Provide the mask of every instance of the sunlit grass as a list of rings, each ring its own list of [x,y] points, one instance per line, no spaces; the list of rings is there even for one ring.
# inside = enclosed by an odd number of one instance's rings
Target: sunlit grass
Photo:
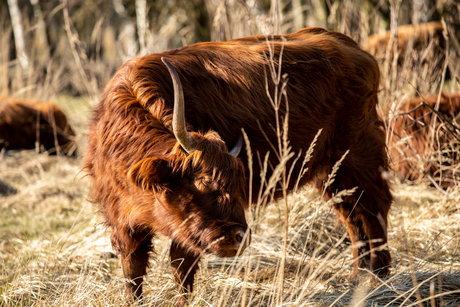
[[[0,298],[2,306],[115,306],[123,303],[124,283],[120,260],[111,250],[109,233],[102,224],[102,216],[96,213],[94,206],[86,201],[89,180],[79,178],[79,160],[41,155],[31,152],[4,153],[1,162],[0,180],[12,183],[19,192],[2,198],[1,209],[2,213],[0,247]],[[393,271],[388,280],[380,281],[369,279],[362,280],[360,287],[368,305],[373,301],[383,306],[393,300],[396,307],[416,302],[416,288],[422,299],[435,295],[442,289],[444,306],[457,306],[459,294],[460,286],[460,263],[459,238],[460,226],[459,189],[451,189],[447,195],[427,186],[413,186],[406,184],[396,184],[393,189],[396,200],[390,215],[389,244],[393,258]],[[288,197],[291,211],[285,272],[283,300],[284,304],[298,306],[329,306],[335,302],[336,306],[349,305],[358,286],[348,280],[351,269],[351,248],[345,227],[336,222],[334,209],[325,204],[313,188],[307,187]],[[276,279],[283,243],[283,205],[275,203],[260,212],[259,217],[254,217],[252,244],[240,258],[221,259],[209,256],[202,263],[190,306],[277,306]],[[159,237],[155,239],[155,252],[144,288],[146,305],[169,306],[177,293],[168,262],[169,238]],[[414,288],[414,275],[417,281]]]
[[[23,97],[55,100],[66,112],[77,134],[78,159],[37,154],[32,151],[16,152],[0,152],[0,183],[4,183],[0,197],[0,306],[121,306],[124,302],[124,280],[119,257],[113,253],[110,244],[110,230],[105,229],[102,216],[96,212],[96,207],[87,201],[89,181],[80,173],[86,131],[91,111],[113,71],[127,58],[136,55],[127,49],[137,41],[123,31],[127,29],[125,23],[98,28],[95,37],[113,34],[116,26],[121,35],[104,43],[105,58],[88,57],[85,49],[78,45],[80,67],[70,51],[69,35],[62,31],[54,58],[45,63],[37,62],[39,57],[33,57],[29,69],[24,72],[16,60],[10,60],[7,35],[12,26],[0,20],[0,41],[3,47],[0,51],[0,93]],[[365,277],[360,282],[348,280],[352,267],[351,244],[344,226],[337,222],[335,210],[323,201],[314,189],[308,186],[289,196],[287,202],[274,203],[259,212],[247,212],[253,233],[252,244],[240,258],[221,259],[209,256],[204,259],[196,279],[194,292],[190,302],[190,306],[281,306],[325,306],[460,306],[460,186],[453,186],[443,193],[422,181],[415,184],[392,182],[395,201],[389,216],[389,246],[393,259],[392,273],[386,281]],[[433,93],[439,90],[460,91],[458,80],[453,79],[441,84],[441,75],[431,76],[432,62],[416,68],[409,65],[398,67],[380,63],[389,70],[382,71],[381,104],[390,104],[406,95]],[[218,41],[263,32],[273,26],[272,16],[262,14],[260,8],[255,7],[248,10],[239,2],[226,1],[223,6],[210,1],[207,5],[216,8],[210,36]],[[169,239],[159,235],[155,240],[155,250],[144,288],[144,301],[138,305],[153,306],[172,306],[177,292],[169,266]],[[180,22],[189,19],[180,9],[170,16],[164,13],[148,34],[151,51],[160,51],[195,42],[197,35],[188,27],[180,28]],[[349,21],[360,15],[360,31],[346,34],[362,39],[386,25],[358,5],[345,7],[351,1],[343,1],[344,6],[333,5],[328,20],[315,20],[331,29],[348,31]],[[279,30],[285,32],[297,30],[293,25],[295,14],[288,12],[290,2],[286,1]],[[283,291],[280,298],[278,293],[281,259],[285,256]],[[27,45],[35,51],[33,28],[27,28]],[[288,226],[288,240],[285,251],[283,239],[286,222]],[[75,37],[85,43],[83,34],[73,29]],[[458,53],[453,48],[452,63],[457,65]],[[287,203],[289,211],[289,220],[283,214]],[[168,8],[167,12],[175,12],[176,8]],[[313,9],[319,3],[312,1]]]

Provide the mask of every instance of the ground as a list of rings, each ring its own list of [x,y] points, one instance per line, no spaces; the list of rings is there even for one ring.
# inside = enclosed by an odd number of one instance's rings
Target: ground
[[[453,189],[443,192],[424,184],[393,183],[393,187],[395,202],[390,213],[389,244],[393,259],[392,275],[386,280],[363,278],[359,284],[347,280],[351,270],[351,256],[350,243],[344,227],[337,222],[333,209],[320,198],[312,187],[306,187],[289,197],[288,202],[290,210],[288,243],[282,293],[280,296],[279,262],[283,255],[284,203],[275,203],[256,214],[248,213],[253,233],[252,243],[241,258],[220,259],[207,256],[202,264],[191,306],[281,306],[341,306],[360,305],[359,300],[366,306],[409,306],[423,301],[423,306],[430,306],[436,300],[436,306],[460,306],[460,204],[460,189]],[[96,206],[87,201],[89,181],[81,171],[81,158],[70,158],[38,154],[33,151],[3,152],[0,158],[0,212],[0,306],[119,306],[123,300],[124,284],[119,257],[112,250],[110,244],[110,230],[105,229],[102,216],[97,213]],[[144,290],[146,303],[150,306],[170,306],[177,292],[168,263],[169,239],[161,236],[155,239],[156,253],[152,255],[151,266]]]

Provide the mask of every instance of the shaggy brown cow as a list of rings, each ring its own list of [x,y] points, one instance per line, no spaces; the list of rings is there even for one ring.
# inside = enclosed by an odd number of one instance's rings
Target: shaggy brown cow
[[[112,245],[121,255],[125,277],[134,281],[127,284],[127,295],[141,296],[143,277],[146,273],[152,237],[158,232],[171,237],[171,265],[182,292],[191,291],[198,262],[203,252],[225,257],[238,255],[245,247],[244,230],[249,238],[244,212],[250,202],[255,202],[263,183],[259,177],[261,166],[254,162],[253,200],[248,200],[248,159],[245,151],[235,157],[241,146],[241,128],[247,133],[253,153],[263,159],[269,151],[268,164],[274,167],[281,161],[273,149],[277,142],[275,111],[266,92],[275,93],[270,67],[289,78],[285,91],[288,102],[284,98],[278,111],[282,121],[289,107],[289,139],[292,152],[305,153],[319,130],[323,129],[317,141],[313,157],[307,164],[308,170],[300,180],[300,186],[314,180],[321,186],[322,181],[335,163],[349,150],[332,184],[324,193],[328,197],[341,190],[357,188],[354,194],[335,206],[348,229],[353,244],[354,274],[358,274],[358,268],[367,268],[381,276],[388,275],[391,258],[387,246],[387,216],[392,200],[388,183],[382,177],[381,172],[388,169],[384,126],[376,111],[379,71],[376,60],[346,35],[319,28],[307,28],[288,35],[265,37],[248,37],[225,42],[201,43],[157,54],[150,54],[130,60],[121,67],[107,86],[89,129],[89,136],[84,168],[92,178],[91,195],[106,218],[106,224],[113,229]],[[292,170],[291,178],[297,178],[305,169],[291,159],[285,167]],[[293,190],[296,180],[291,180],[288,189]],[[272,168],[268,169],[267,179],[272,175]],[[277,188],[275,198],[282,195]],[[273,61],[268,60],[272,51]]]
[[[460,164],[460,157],[458,153],[460,149],[460,93],[444,94],[440,96],[439,105],[436,110],[438,95],[432,95],[402,100],[395,105],[391,112],[389,106],[383,111],[387,116],[387,120],[389,127],[389,146],[391,154],[392,168],[397,172],[400,179],[416,180],[428,175],[438,184],[444,188],[460,181],[459,170],[454,166]]]
[[[17,99],[4,96],[0,96],[0,149],[32,149],[36,148],[43,149],[51,154],[59,154],[71,155],[75,153],[76,148],[75,137],[75,133],[70,126],[67,118],[63,111],[56,105],[50,102],[43,102],[36,100]]]
[[[425,51],[429,44],[433,43],[439,52],[445,53],[444,52],[446,44],[443,34],[444,29],[441,22],[430,22],[430,23],[411,25],[405,25],[397,27],[397,41],[398,59],[399,63],[403,62],[406,55],[406,51],[410,50]],[[386,53],[391,37],[391,31],[385,31],[387,32],[374,34],[368,38],[368,43],[362,47],[377,58],[385,57]],[[393,57],[396,50],[396,42],[391,45],[390,54]]]
[[[393,82],[400,83],[398,82],[408,81],[419,90],[434,90],[432,84],[438,84],[441,79],[446,57],[446,41],[443,35],[444,28],[440,22],[431,22],[431,23],[412,25],[405,25],[397,27],[397,39],[389,46],[391,35],[391,31],[386,32],[373,35],[369,38],[367,45],[363,45],[363,49],[374,55],[381,68],[385,76],[388,72],[397,73],[396,78],[393,77]],[[397,57],[397,67],[395,72],[393,66],[396,55]],[[446,78],[450,78],[451,74],[449,69],[447,69]],[[417,74],[408,74],[416,70]],[[452,54],[449,59],[453,59]]]

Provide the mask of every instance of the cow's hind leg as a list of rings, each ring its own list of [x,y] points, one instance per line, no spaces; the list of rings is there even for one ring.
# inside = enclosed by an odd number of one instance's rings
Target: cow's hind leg
[[[374,109],[370,113],[363,117],[359,125],[348,127],[341,137],[347,139],[360,140],[353,143],[348,154],[344,159],[336,174],[336,180],[328,190],[328,194],[348,189],[357,188],[353,195],[346,197],[343,202],[335,205],[343,220],[346,224],[353,244],[354,266],[354,273],[356,277],[359,268],[368,269],[380,277],[388,275],[391,262],[391,258],[387,244],[387,219],[393,198],[391,194],[389,185],[384,175],[388,170],[388,162],[385,147],[385,135],[382,124]]]
[[[200,256],[195,254],[191,253],[175,242],[173,241],[171,245],[170,251],[171,265],[172,270],[179,287],[178,289],[180,296],[177,297],[176,303],[175,307],[181,306],[185,306],[187,302],[187,294],[193,292],[193,287],[194,277],[199,267]]]
[[[121,258],[124,276],[127,280],[126,285],[126,292],[127,306],[131,301],[142,299],[142,289],[143,277],[146,273],[148,266],[149,258],[149,254],[153,249],[152,242],[153,234],[148,231],[144,231],[136,233],[122,232],[117,232],[115,231],[112,236],[112,246],[121,253]]]
[[[368,173],[366,177],[361,177],[359,172],[342,165],[339,169],[336,179],[332,186],[327,188],[325,192],[326,198],[332,197],[334,193],[347,189],[358,188],[353,195],[345,198],[341,203],[335,204],[335,207],[339,213],[340,217],[346,224],[352,243],[354,262],[353,276],[357,276],[359,268],[364,269],[368,269],[380,277],[388,276],[391,261],[391,257],[387,245],[387,219],[392,200],[391,193],[387,182],[383,179],[379,170],[376,170],[373,175]]]
[[[382,212],[383,210],[376,214],[368,213],[363,215],[364,222],[363,225],[365,235],[369,238],[370,254],[370,265],[369,269],[375,274],[380,277],[386,277],[390,272],[391,256],[387,244],[388,240],[387,233],[387,212]]]
[[[348,210],[344,210],[343,206],[337,206],[336,204],[336,208],[340,214],[341,219],[345,222],[352,243],[353,259],[354,259],[353,266],[353,271],[352,278],[357,277],[359,273],[359,268],[363,268],[370,269],[370,250],[369,239],[365,234],[363,228],[363,224],[361,220],[355,215],[350,215],[350,211],[349,213]]]
[[[384,277],[388,275],[391,261],[391,257],[386,245],[387,241],[387,215],[383,212],[368,212],[360,200],[353,206],[346,204],[338,204],[336,207],[341,216],[341,219],[345,221],[352,243],[354,262],[353,278],[358,276],[359,268],[363,269],[367,269],[374,273],[380,277]],[[350,206],[353,209],[349,210]]]

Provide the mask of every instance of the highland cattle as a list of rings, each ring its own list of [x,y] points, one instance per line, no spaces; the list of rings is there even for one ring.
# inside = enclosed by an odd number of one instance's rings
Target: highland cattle
[[[41,152],[46,151],[50,154],[55,154],[74,155],[76,152],[76,135],[62,109],[52,102],[44,102],[36,100],[12,98],[7,96],[0,96],[0,149],[36,149]]]
[[[99,207],[112,231],[112,247],[121,254],[124,276],[131,281],[126,284],[127,297],[140,297],[155,234],[161,233],[171,238],[171,265],[181,293],[192,291],[199,260],[207,252],[224,258],[239,255],[249,243],[251,237],[244,211],[255,202],[282,159],[278,144],[280,137],[288,139],[290,152],[304,155],[320,129],[312,158],[303,166],[292,157],[284,166],[292,178],[285,188],[289,191],[313,181],[319,189],[337,161],[346,154],[333,182],[324,192],[327,199],[344,189],[357,189],[334,206],[347,227],[353,245],[354,275],[361,267],[383,277],[389,273],[391,258],[387,245],[387,217],[392,201],[389,185],[382,175],[388,168],[384,125],[376,110],[380,78],[378,65],[374,58],[348,36],[320,28],[307,28],[288,35],[252,36],[229,41],[200,43],[161,53],[149,54],[129,60],[114,75],[95,109],[89,131],[84,167],[91,180],[91,198]],[[247,135],[254,160],[251,200],[249,196],[250,172],[246,150],[242,150],[242,128]],[[276,198],[283,195],[279,184],[271,194]],[[265,179],[259,177],[265,158],[267,167]],[[182,295],[176,304],[183,305],[186,301]]]
[[[460,178],[458,167],[460,160],[458,153],[460,148],[460,93],[443,93],[439,95],[429,95],[404,99],[391,106],[386,107],[383,111],[389,127],[388,131],[389,137],[388,145],[391,155],[391,166],[400,180],[417,180],[428,177],[432,183],[444,188],[451,186],[458,182]]]

